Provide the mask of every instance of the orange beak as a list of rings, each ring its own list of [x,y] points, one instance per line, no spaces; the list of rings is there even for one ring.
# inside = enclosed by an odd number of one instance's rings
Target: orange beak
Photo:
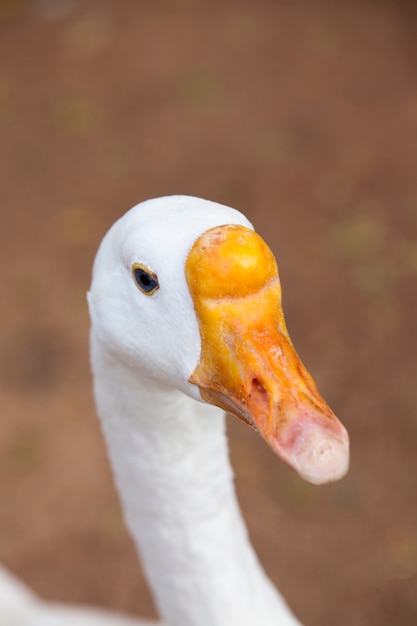
[[[200,360],[189,381],[199,387],[202,398],[236,416],[256,429],[275,452],[304,478],[312,483],[319,484],[339,479],[347,472],[349,463],[349,442],[347,432],[320,395],[311,377],[300,360],[292,344],[286,327],[281,304],[281,289],[276,262],[271,251],[259,235],[244,226],[228,225],[207,230],[193,245],[186,262],[186,277],[198,319],[202,344]]]

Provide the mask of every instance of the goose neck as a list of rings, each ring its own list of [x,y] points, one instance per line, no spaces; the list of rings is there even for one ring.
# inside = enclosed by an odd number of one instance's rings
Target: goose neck
[[[130,367],[107,352],[93,333],[91,346],[96,403],[126,521],[139,553],[160,614],[168,626],[294,626],[298,624],[264,573],[251,546],[236,498],[225,430],[224,416],[217,408],[197,402],[177,391],[140,377]]]

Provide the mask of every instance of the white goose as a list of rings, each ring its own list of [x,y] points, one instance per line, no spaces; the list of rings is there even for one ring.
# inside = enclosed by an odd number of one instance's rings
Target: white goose
[[[128,527],[135,541],[163,623],[170,626],[297,626],[298,622],[263,571],[250,544],[236,498],[227,447],[223,409],[255,427],[274,451],[304,478],[317,484],[339,479],[348,469],[349,446],[346,431],[320,396],[312,380],[299,359],[288,336],[281,307],[281,291],[275,258],[244,216],[234,209],[189,196],[172,196],[140,203],[114,224],[105,237],[97,254],[88,300],[92,322],[91,354],[96,404]],[[84,614],[53,608],[55,619],[14,622],[20,626],[146,624]],[[45,616],[50,608],[39,601]]]

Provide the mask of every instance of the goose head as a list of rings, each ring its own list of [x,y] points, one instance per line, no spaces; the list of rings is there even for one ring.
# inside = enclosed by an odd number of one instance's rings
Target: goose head
[[[181,391],[194,399],[214,404],[241,419],[259,432],[273,451],[309,482],[320,484],[339,479],[347,472],[349,461],[349,443],[346,430],[320,395],[312,379],[294,349],[285,324],[281,301],[281,289],[276,261],[271,251],[246,218],[236,210],[213,202],[186,196],[174,196],[150,200],[137,205],[116,222],[104,238],[95,259],[92,283],[88,298],[94,332],[112,355],[129,366],[138,376]]]

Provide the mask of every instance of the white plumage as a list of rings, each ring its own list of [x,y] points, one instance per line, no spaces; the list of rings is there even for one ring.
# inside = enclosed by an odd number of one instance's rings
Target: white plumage
[[[285,328],[279,332],[284,344],[273,347],[273,356],[253,357],[253,351],[238,364],[238,392],[218,380],[228,358],[234,367],[240,349],[232,332],[221,335],[229,322],[221,317],[215,334],[225,354],[217,355],[214,343],[207,349],[201,307],[222,306],[224,298],[211,297],[213,289],[223,291],[222,272],[231,280],[243,269],[225,269],[224,251],[212,266],[214,283],[207,287],[208,298],[201,296],[192,279],[200,270],[200,255],[218,240],[242,252],[242,268],[258,257],[251,252],[246,259],[242,236],[252,242],[252,227],[245,217],[233,209],[196,198],[177,196],[147,201],[133,208],[111,228],[101,245],[94,264],[93,279],[88,299],[92,322],[91,355],[97,407],[126,521],[136,544],[161,617],[168,626],[295,626],[299,624],[266,576],[250,544],[237,502],[229,460],[223,413],[216,407],[202,402],[203,396],[230,410],[247,421],[254,422],[269,444],[302,474],[316,483],[339,478],[348,468],[348,441],[344,430],[321,400],[301,364],[296,366],[301,377],[288,396],[270,386],[267,363],[278,364],[283,352],[295,359]],[[0,624],[6,626],[111,626],[148,623],[61,608],[43,603],[4,573],[0,578]],[[296,424],[287,432],[271,426],[266,407],[275,415],[286,407],[286,420]],[[236,299],[236,329],[242,326],[240,304],[251,299],[251,284]],[[197,260],[189,260],[196,241],[221,226],[196,249]],[[266,290],[275,279],[274,273],[265,275]],[[300,388],[309,401],[301,405],[297,394]],[[139,266],[143,283],[138,285],[135,268]],[[203,382],[207,370],[214,382]],[[249,280],[242,275],[237,290]]]

